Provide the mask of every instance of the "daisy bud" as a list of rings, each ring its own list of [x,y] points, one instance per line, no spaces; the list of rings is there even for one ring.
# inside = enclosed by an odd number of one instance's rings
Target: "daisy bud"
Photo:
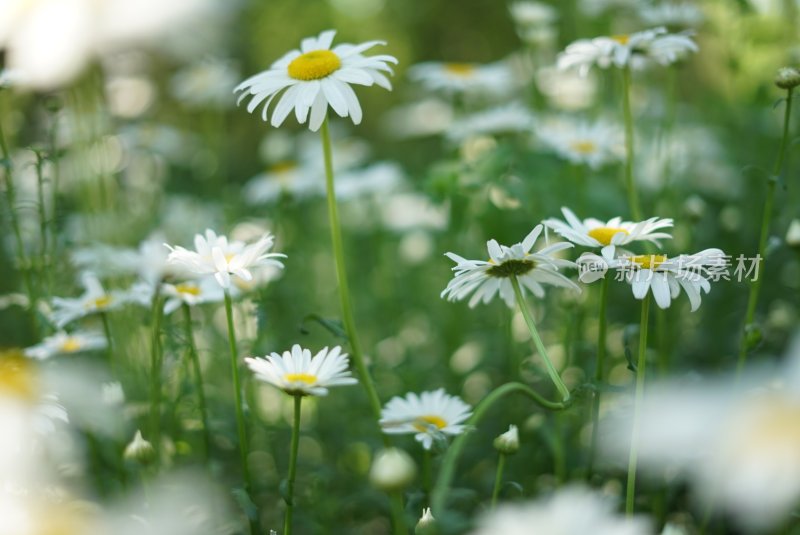
[[[401,490],[411,484],[415,478],[417,469],[413,460],[405,451],[395,448],[389,448],[379,452],[376,456],[370,471],[370,480],[373,485],[379,489],[388,492]]]
[[[143,438],[141,431],[138,429],[133,439],[126,447],[123,455],[126,460],[136,462],[142,465],[149,465],[155,458],[155,451],[151,443]]]
[[[518,428],[514,425],[510,425],[508,431],[495,438],[493,445],[496,450],[502,454],[509,455],[516,453],[519,448],[519,441]]]
[[[787,245],[794,248],[800,248],[800,220],[795,219],[791,221],[788,229],[785,240]]]
[[[782,89],[792,89],[800,85],[800,70],[792,67],[783,67],[779,69],[774,81],[776,86]]]
[[[423,513],[415,528],[414,535],[434,535],[436,532],[436,522],[430,508],[424,508]]]

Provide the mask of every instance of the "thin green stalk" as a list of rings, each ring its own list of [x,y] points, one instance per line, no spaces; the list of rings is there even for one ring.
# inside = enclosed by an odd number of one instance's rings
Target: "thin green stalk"
[[[642,299],[637,367],[634,404],[634,411],[630,451],[629,456],[626,498],[626,515],[631,516],[634,510],[635,491],[639,438],[641,422],[641,411],[644,394],[646,363],[647,335],[649,316],[650,292]]]
[[[231,371],[233,380],[235,404],[237,431],[239,443],[240,461],[247,491],[252,493],[254,489],[248,465],[248,447],[243,410],[241,384],[239,375],[238,356],[233,319],[232,302],[229,292],[226,289],[224,296],[230,354],[231,364]]]
[[[194,340],[192,325],[191,310],[188,304],[184,303],[182,305],[184,316],[184,333],[195,379],[195,387],[197,391],[198,401],[203,427],[203,438],[205,458],[208,462],[210,450],[210,431],[204,385],[200,363]]]
[[[38,214],[39,218],[40,248],[40,254],[41,258],[39,267],[41,271],[39,275],[40,281],[44,279],[48,264],[48,225],[44,195],[44,178],[43,173],[44,157],[42,153],[35,151],[36,159],[37,191]]]
[[[570,399],[570,394],[568,389],[561,379],[559,374],[550,360],[544,345],[539,335],[532,317],[522,294],[519,283],[515,275],[511,275],[510,280],[516,296],[517,303],[522,313],[536,347],[545,364],[548,373],[552,381],[560,393],[564,402]]]
[[[506,459],[506,455],[501,452],[499,454],[497,467],[495,480],[492,495],[490,507],[492,509],[494,509],[496,505],[500,490],[502,486],[502,478],[505,466]]]
[[[571,405],[568,401],[560,402],[549,401],[526,385],[516,382],[511,382],[500,386],[488,394],[476,407],[472,415],[467,421],[465,425],[469,430],[479,424],[488,410],[499,400],[509,394],[516,392],[523,394],[532,400],[541,407],[553,411],[562,410]],[[431,499],[431,509],[436,512],[443,511],[449,490],[454,476],[458,461],[471,433],[465,432],[458,436],[447,450],[442,460],[441,466],[433,488]]]
[[[156,453],[156,459],[160,461],[161,431],[161,400],[162,378],[162,356],[161,329],[163,317],[163,307],[160,289],[160,284],[158,284],[155,291],[152,302],[152,317],[153,325],[151,347],[151,440]]]
[[[405,515],[405,511],[403,503],[403,497],[400,491],[394,491],[390,493],[391,508],[393,531],[394,535],[408,535],[408,529],[406,525]]]
[[[422,476],[422,489],[425,495],[426,499],[429,499],[432,486],[432,457],[431,450],[423,449]]]
[[[360,382],[366,391],[374,418],[377,423],[381,416],[381,403],[369,372],[366,365],[357,335],[348,286],[344,250],[335,192],[331,141],[327,116],[320,129],[324,156],[328,210],[332,244],[335,261],[336,274],[341,304],[344,325],[350,344],[350,352],[358,374]],[[382,438],[386,446],[391,445],[388,437],[382,434]]]
[[[595,388],[592,405],[592,426],[591,441],[587,472],[587,479],[590,479],[593,473],[598,444],[599,432],[599,412],[601,400],[601,392],[600,388],[604,378],[604,371],[606,351],[607,325],[607,308],[609,276],[604,276],[601,285],[600,305],[598,315],[598,330],[597,353],[595,372]]]
[[[292,432],[290,455],[290,459],[285,501],[287,506],[285,514],[284,529],[284,535],[291,535],[292,531],[292,518],[294,506],[294,487],[296,475],[300,427],[301,405],[302,399],[302,395],[294,395],[294,414]]]
[[[623,109],[625,133],[625,139],[626,157],[624,169],[629,208],[632,216],[635,221],[639,221],[642,219],[640,205],[633,174],[634,158],[634,138],[633,117],[631,105],[631,70],[629,66],[625,66],[622,70],[623,86],[622,90],[623,96]]]
[[[772,174],[767,184],[767,193],[764,205],[758,248],[758,277],[750,283],[746,313],[743,332],[741,338],[739,355],[737,365],[737,377],[741,372],[744,366],[749,348],[748,333],[752,327],[762,282],[764,278],[764,272],[765,258],[770,226],[772,219],[775,192],[776,186],[782,171],[789,139],[789,126],[792,104],[793,88],[787,89],[786,104],[784,113],[783,132],[778,154],[775,163]]]
[[[102,311],[100,314],[101,321],[107,345],[106,357],[110,368],[113,370],[114,366],[114,353],[113,348],[114,348],[112,335],[110,326],[110,322],[108,312]]]

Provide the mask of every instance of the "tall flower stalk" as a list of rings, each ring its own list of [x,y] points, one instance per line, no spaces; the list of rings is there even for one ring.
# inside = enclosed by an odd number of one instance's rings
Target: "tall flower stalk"
[[[284,535],[292,535],[292,521],[294,506],[294,489],[297,467],[298,448],[299,442],[302,395],[295,393],[294,398],[293,425],[290,452],[290,458],[285,500],[287,505],[284,520]]]
[[[210,430],[203,378],[192,327],[191,309],[187,303],[182,304],[184,319],[184,334],[194,377],[195,387],[197,391],[198,403],[199,408],[203,425],[203,434],[204,452],[207,461],[210,453]]]
[[[609,277],[605,276],[602,281],[601,286],[600,302],[598,316],[598,327],[597,352],[595,374],[595,389],[592,404],[592,429],[587,474],[587,478],[591,478],[593,471],[598,444],[599,432],[599,412],[601,400],[601,385],[604,378],[604,371],[606,351],[607,323],[607,308]]]
[[[626,494],[626,515],[632,516],[634,511],[636,477],[638,458],[638,450],[641,421],[641,411],[644,395],[646,367],[646,353],[649,316],[650,292],[642,300],[641,310],[639,343],[635,386],[634,409],[631,442],[629,454]]]
[[[634,136],[633,117],[631,103],[631,70],[630,65],[626,65],[621,69],[622,75],[622,101],[624,121],[626,159],[625,158],[624,175],[629,207],[633,219],[638,221],[641,220],[641,210],[635,181],[633,176],[634,156]]]

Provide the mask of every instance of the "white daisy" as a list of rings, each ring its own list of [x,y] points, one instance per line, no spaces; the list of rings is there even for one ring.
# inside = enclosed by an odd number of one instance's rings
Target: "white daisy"
[[[574,486],[563,489],[552,495],[534,502],[501,506],[485,515],[479,520],[476,528],[470,535],[526,535],[534,533],[568,535],[649,535],[653,533],[649,522],[643,518],[627,518],[615,513],[615,502],[584,487]]]
[[[507,95],[515,87],[515,77],[511,65],[503,61],[489,64],[426,62],[412,66],[408,72],[409,78],[418,82],[430,91],[440,92],[448,95],[467,94],[485,96],[500,96]]]
[[[671,239],[671,235],[666,232],[656,232],[662,229],[673,227],[673,219],[661,219],[656,217],[640,222],[623,221],[619,216],[604,222],[593,218],[589,218],[582,221],[568,208],[562,207],[562,212],[567,222],[552,218],[543,221],[546,226],[574,244],[588,247],[601,248],[601,253],[604,258],[611,260],[616,257],[616,248],[638,241],[647,241],[660,247],[659,239]]]
[[[119,292],[107,292],[94,274],[88,272],[83,274],[82,281],[85,291],[81,297],[75,298],[67,298],[53,297],[52,307],[51,318],[58,328],[62,328],[69,323],[82,317],[96,313],[112,310],[124,304],[126,298]]]
[[[616,125],[603,120],[591,122],[583,120],[576,120],[566,117],[558,117],[546,120],[535,128],[535,132],[541,143],[561,157],[573,164],[586,165],[595,171],[607,164],[622,161],[624,154],[621,131]]]
[[[213,106],[219,108],[229,107],[230,101],[230,94],[235,86],[240,74],[231,62],[223,59],[209,58],[186,67],[177,72],[170,81],[170,89],[173,97],[183,104],[192,107]]]
[[[303,198],[317,193],[323,188],[323,183],[320,169],[312,168],[308,164],[300,165],[297,161],[287,160],[270,166],[265,172],[257,174],[246,183],[242,190],[242,196],[247,204],[266,204],[276,201],[284,194],[290,194],[296,198]]]
[[[607,68],[611,66],[639,68],[652,61],[662,65],[669,65],[698,50],[696,44],[688,34],[669,34],[665,28],[660,27],[630,34],[597,37],[593,39],[581,39],[571,44],[559,55],[557,64],[560,69],[578,68],[579,73],[584,74],[593,66]]]
[[[68,333],[60,331],[48,337],[47,337],[40,343],[30,347],[25,350],[25,354],[30,357],[41,360],[48,359],[57,355],[72,354],[89,351],[104,349],[107,345],[106,337],[101,333],[89,332],[78,332]]]
[[[188,281],[175,284],[162,284],[162,294],[166,299],[164,306],[164,314],[170,314],[186,303],[189,307],[205,303],[216,302],[221,302],[224,298],[224,293],[220,285],[212,277],[204,277],[198,280]]]
[[[458,141],[472,136],[483,135],[493,135],[530,132],[534,125],[534,117],[530,110],[520,103],[514,102],[485,110],[456,119],[447,130],[447,137]]]
[[[246,358],[245,361],[250,369],[254,372],[257,379],[271,384],[291,395],[303,395],[324,396],[328,394],[328,387],[357,384],[357,380],[353,377],[348,369],[348,355],[341,352],[341,347],[336,346],[329,350],[326,346],[312,357],[310,350],[302,348],[295,343],[290,351],[286,351],[282,354],[273,353],[265,358]]]
[[[455,275],[441,294],[442,298],[446,298],[451,301],[459,301],[474,293],[469,302],[471,308],[481,302],[485,304],[491,301],[498,292],[509,307],[515,306],[515,294],[509,277],[516,276],[524,296],[526,290],[541,298],[544,294],[543,284],[569,288],[580,291],[579,286],[557,271],[562,267],[575,267],[575,263],[552,256],[556,252],[573,247],[571,243],[558,243],[547,246],[535,252],[530,252],[544,227],[540,224],[535,227],[522,242],[509,247],[500,245],[495,239],[486,242],[490,260],[468,260],[449,252],[445,255],[458,264],[453,269]]]
[[[270,266],[282,268],[283,264],[275,258],[286,258],[284,254],[266,252],[272,247],[274,240],[272,235],[266,234],[256,242],[248,245],[240,241],[229,242],[226,236],[218,236],[214,231],[207,229],[204,236],[199,234],[195,235],[195,251],[191,251],[179,246],[174,247],[164,244],[170,251],[167,261],[184,268],[190,272],[201,275],[213,274],[220,285],[227,290],[231,286],[231,273],[246,281],[253,280],[253,275],[249,269],[265,266]]]
[[[354,124],[360,124],[362,117],[362,111],[358,100],[350,84],[369,86],[376,84],[390,91],[392,86],[384,73],[394,74],[388,63],[397,63],[397,59],[390,55],[362,56],[363,52],[377,45],[387,44],[382,41],[371,41],[359,44],[341,44],[331,48],[336,31],[328,30],[320,33],[318,37],[310,37],[302,40],[300,50],[293,50],[271,65],[270,69],[249,78],[237,86],[234,91],[239,93],[239,102],[252,95],[246,110],[251,113],[263,102],[262,117],[266,122],[270,105],[279,94],[283,93],[272,113],[270,123],[275,127],[280,126],[293,109],[299,124],[305,124],[308,119],[310,131],[317,131],[326,117],[328,105],[341,117],[350,117]]]
[[[687,2],[664,3],[649,5],[642,5],[639,9],[639,16],[642,21],[650,25],[678,26],[679,27],[690,28],[699,26],[705,18],[702,10],[697,6]]]
[[[433,391],[427,391],[420,394],[409,393],[404,397],[393,397],[382,410],[380,422],[384,432],[388,434],[415,434],[415,439],[421,443],[425,449],[431,449],[434,439],[439,439],[447,435],[457,435],[463,433],[466,427],[463,423],[471,416],[472,407],[462,401],[459,397],[446,394],[443,388]]]
[[[724,254],[720,249],[707,249],[691,255],[682,255],[672,258],[660,254],[625,256],[610,260],[591,253],[585,253],[578,260],[581,281],[589,283],[604,277],[608,268],[618,269],[618,275],[631,285],[634,297],[641,300],[651,291],[657,305],[663,309],[669,308],[672,300],[678,297],[682,288],[690,300],[691,310],[695,311],[700,306],[702,293],[710,293],[710,279],[715,279],[720,270],[725,269],[728,263]]]

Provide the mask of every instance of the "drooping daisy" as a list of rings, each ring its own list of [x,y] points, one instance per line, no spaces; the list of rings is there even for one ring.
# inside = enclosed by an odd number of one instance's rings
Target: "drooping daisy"
[[[202,279],[191,281],[187,281],[175,284],[162,284],[162,293],[166,298],[164,305],[164,314],[170,314],[185,304],[191,307],[202,303],[221,302],[224,298],[224,293],[220,285],[212,277],[203,277]]]
[[[621,161],[624,155],[622,133],[617,126],[605,121],[586,122],[573,120],[563,117],[542,122],[535,130],[538,139],[559,156],[574,164],[586,165],[592,169],[596,170],[609,163]]]
[[[357,380],[349,374],[347,353],[341,353],[341,347],[336,346],[329,350],[326,346],[312,357],[311,351],[295,344],[290,351],[286,351],[282,354],[273,353],[265,358],[246,358],[245,361],[250,369],[255,373],[257,379],[273,385],[291,395],[308,396],[327,396],[329,387],[357,384]]]
[[[409,393],[404,397],[394,397],[386,404],[381,413],[380,424],[386,434],[415,434],[415,439],[422,444],[425,449],[431,449],[434,439],[443,438],[444,435],[457,435],[462,433],[466,426],[462,424],[471,416],[472,407],[462,401],[459,397],[446,394],[443,388],[433,391],[427,391],[420,394]]]
[[[63,298],[57,297],[53,298],[53,309],[50,317],[58,328],[62,328],[69,323],[84,316],[112,310],[124,304],[125,299],[120,292],[107,292],[94,274],[88,272],[83,274],[82,281],[85,291],[81,297],[75,298]]]
[[[174,247],[164,244],[170,251],[167,261],[184,268],[188,271],[200,275],[213,274],[220,285],[227,290],[230,286],[232,274],[246,281],[253,280],[253,275],[249,269],[265,266],[283,268],[283,264],[276,258],[286,258],[282,253],[266,253],[272,247],[274,240],[272,235],[266,234],[256,242],[248,245],[240,241],[228,241],[227,237],[217,235],[213,230],[207,229],[204,236],[199,234],[195,235],[195,251],[191,251],[179,246]]]
[[[721,249],[707,249],[691,255],[682,255],[672,258],[659,254],[625,256],[610,260],[591,253],[586,253],[577,261],[580,268],[580,280],[589,283],[604,277],[608,268],[616,268],[621,277],[631,285],[634,298],[641,300],[651,291],[659,308],[665,309],[669,307],[673,299],[677,298],[682,288],[689,299],[692,312],[698,309],[701,303],[701,294],[710,292],[710,279],[714,279],[719,270],[726,268],[728,261]]]
[[[104,335],[100,333],[90,332],[78,332],[68,333],[60,331],[55,334],[46,338],[40,343],[30,347],[25,350],[25,354],[30,357],[41,360],[48,359],[57,355],[70,354],[103,349],[107,346],[107,341]]]
[[[577,68],[581,74],[585,74],[593,66],[607,68],[611,66],[640,68],[651,61],[663,65],[669,65],[698,50],[697,46],[690,36],[685,34],[669,34],[665,28],[660,27],[636,33],[612,36],[604,36],[591,39],[581,39],[571,44],[559,55],[557,64],[560,69]]]
[[[509,277],[517,276],[522,292],[530,291],[537,297],[544,297],[544,284],[580,290],[578,286],[562,274],[558,272],[559,268],[575,267],[575,263],[552,256],[556,252],[573,247],[573,244],[563,242],[550,245],[535,252],[531,252],[543,228],[541,224],[535,227],[522,242],[509,247],[500,245],[495,239],[487,242],[489,261],[469,260],[450,252],[445,255],[458,264],[453,269],[455,275],[440,296],[451,301],[464,300],[468,295],[473,294],[469,302],[471,308],[481,302],[485,304],[491,301],[498,292],[509,307],[515,306],[515,294]]]
[[[382,41],[370,41],[356,45],[350,44],[341,44],[331,48],[336,31],[328,30],[320,33],[318,37],[310,37],[302,40],[300,50],[293,50],[271,65],[269,69],[249,78],[237,86],[233,92],[239,93],[239,102],[252,95],[246,110],[251,113],[263,102],[262,119],[268,121],[270,104],[282,93],[271,115],[270,121],[273,127],[279,127],[293,109],[300,125],[308,121],[310,131],[317,131],[327,115],[328,105],[341,117],[350,117],[354,124],[360,124],[362,117],[362,110],[351,84],[369,86],[376,84],[391,91],[391,84],[384,73],[394,74],[388,63],[397,63],[397,59],[388,55],[365,56],[361,54],[374,46],[387,44]]]
[[[562,207],[562,212],[566,222],[553,218],[545,220],[544,224],[561,236],[575,244],[595,248],[601,248],[601,253],[604,258],[611,260],[616,257],[616,248],[638,241],[646,241],[659,246],[659,239],[671,239],[671,235],[666,232],[657,232],[663,229],[673,227],[673,219],[651,218],[645,221],[637,222],[623,221],[619,216],[605,222],[594,218],[588,218],[582,221],[568,208]]]
[[[418,82],[430,91],[439,92],[450,95],[466,94],[484,96],[501,96],[509,94],[515,86],[514,73],[510,65],[506,62],[499,62],[488,64],[428,62],[424,62],[411,67],[408,72],[410,78]]]

